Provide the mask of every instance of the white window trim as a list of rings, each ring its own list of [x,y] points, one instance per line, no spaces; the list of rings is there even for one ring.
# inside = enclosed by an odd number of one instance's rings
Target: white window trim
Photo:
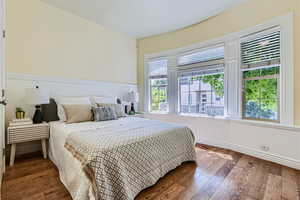
[[[294,125],[294,67],[293,44],[293,12],[283,16],[277,17],[267,22],[248,29],[244,30],[240,32],[240,38],[265,30],[267,30],[278,26],[281,33],[281,57],[280,80],[280,124],[292,126]],[[240,73],[239,88],[239,118],[242,119],[242,81]],[[239,70],[241,63],[239,58],[239,60]],[[239,49],[239,56],[240,54],[240,47]]]
[[[240,39],[251,34],[260,32],[277,26],[280,27],[281,35],[281,64],[280,81],[280,124],[291,126],[294,125],[294,68],[293,42],[293,13],[289,13],[283,16],[276,17],[266,22],[244,30],[221,37],[184,47],[170,50],[158,53],[145,55],[144,60],[145,71],[144,78],[145,103],[144,108],[145,112],[149,112],[149,99],[148,62],[157,59],[168,58],[168,93],[169,113],[178,113],[178,89],[176,68],[178,56],[184,55],[191,52],[196,52],[200,49],[211,48],[225,44],[225,74],[224,81],[225,115],[224,117],[228,119],[242,119],[242,85],[240,65]]]
[[[150,93],[150,87],[149,70],[149,64],[147,64],[151,61],[156,61],[166,59],[168,60],[168,57],[165,57],[161,56],[163,57],[147,58],[145,57],[144,61],[145,70],[144,74],[145,80],[145,84],[144,92],[145,90],[144,97],[144,103],[145,101],[144,107],[144,111],[149,112],[151,111],[150,104],[151,106]],[[162,112],[156,111],[152,113],[162,114],[166,114],[169,112]],[[169,86],[168,84],[168,89],[167,95],[168,95],[167,97],[169,97],[169,90]],[[168,81],[169,79],[169,77],[167,74]],[[169,80],[168,82],[168,83],[169,84]]]

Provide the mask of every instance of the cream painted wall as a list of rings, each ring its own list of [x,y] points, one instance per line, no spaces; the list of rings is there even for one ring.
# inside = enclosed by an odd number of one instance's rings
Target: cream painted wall
[[[6,0],[6,27],[7,31],[6,46],[6,62],[7,72],[12,73],[20,73],[53,77],[69,78],[91,80],[137,84],[136,61],[136,40],[116,32],[110,30],[63,10],[51,6],[38,0]]]
[[[143,102],[144,86],[144,66],[143,59],[145,54],[156,53],[167,50],[181,47],[223,36],[227,34],[239,31],[261,23],[274,17],[283,15],[293,11],[294,15],[294,50],[295,58],[294,62],[295,72],[295,123],[300,126],[300,80],[298,76],[300,73],[300,57],[297,55],[300,54],[300,0],[250,0],[247,2],[237,6],[229,10],[196,25],[180,30],[173,32],[151,37],[138,40],[138,83],[141,96],[140,100]]]

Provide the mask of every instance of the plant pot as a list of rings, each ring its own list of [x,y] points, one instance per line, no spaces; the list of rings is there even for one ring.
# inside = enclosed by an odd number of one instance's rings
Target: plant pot
[[[25,112],[23,111],[17,111],[16,113],[16,117],[17,119],[21,119],[25,118]]]

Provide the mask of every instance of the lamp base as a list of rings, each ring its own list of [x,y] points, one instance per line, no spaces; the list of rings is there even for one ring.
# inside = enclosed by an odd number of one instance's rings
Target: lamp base
[[[43,122],[43,115],[41,111],[41,107],[40,105],[36,105],[35,108],[36,108],[33,118],[33,122],[34,124],[38,124]]]
[[[130,112],[135,113],[134,103],[131,103],[131,108]]]

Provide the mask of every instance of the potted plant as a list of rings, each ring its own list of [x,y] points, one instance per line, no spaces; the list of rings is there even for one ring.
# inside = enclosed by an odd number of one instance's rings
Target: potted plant
[[[25,112],[22,108],[18,107],[16,109],[16,117],[17,119],[21,119],[25,118]]]

